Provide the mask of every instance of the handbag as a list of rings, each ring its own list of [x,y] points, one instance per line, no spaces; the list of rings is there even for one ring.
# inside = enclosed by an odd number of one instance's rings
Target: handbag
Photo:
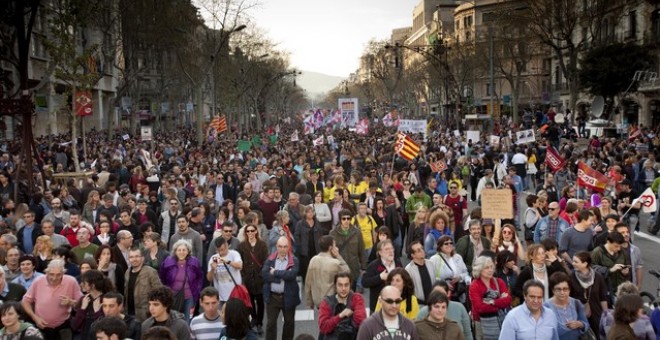
[[[223,263],[231,279],[235,286],[231,292],[228,298],[237,298],[242,301],[249,310],[253,308],[250,295],[245,285],[241,284],[237,284],[227,264]]]
[[[580,335],[579,339],[582,340],[597,340],[596,334],[595,333],[591,327],[588,327],[586,332],[581,334]],[[581,303],[577,300],[575,300],[575,304],[576,312],[579,317],[579,303]]]
[[[187,266],[187,262],[185,268],[184,266],[185,274],[183,286],[180,290],[175,293],[173,297],[173,301],[171,309],[174,310],[178,311],[183,313],[185,311],[183,311],[185,307],[185,287],[187,280],[188,275]]]
[[[466,293],[467,291],[467,286],[465,282],[463,281],[459,281],[454,284],[453,287],[452,291],[451,300],[455,301],[459,301],[460,297]],[[438,254],[440,257],[451,271],[453,274],[454,272],[453,268],[448,264],[448,263],[442,254]],[[447,280],[450,281],[452,280]]]

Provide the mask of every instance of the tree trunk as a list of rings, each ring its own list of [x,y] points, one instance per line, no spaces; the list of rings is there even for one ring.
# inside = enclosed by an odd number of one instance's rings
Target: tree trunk
[[[203,101],[202,90],[201,85],[197,87],[195,95],[196,95],[197,103],[196,116],[197,120],[196,124],[198,145],[201,146],[204,141],[203,120],[204,122]]]

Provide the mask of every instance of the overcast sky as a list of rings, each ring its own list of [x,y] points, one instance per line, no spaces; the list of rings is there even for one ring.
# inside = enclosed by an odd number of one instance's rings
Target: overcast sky
[[[272,41],[279,44],[279,48],[291,52],[292,66],[301,70],[312,71],[332,75],[346,77],[359,67],[359,58],[370,38],[385,39],[390,37],[392,29],[412,25],[412,14],[414,7],[420,0],[262,0],[260,7],[249,9],[249,14],[256,22],[257,26],[265,30]]]

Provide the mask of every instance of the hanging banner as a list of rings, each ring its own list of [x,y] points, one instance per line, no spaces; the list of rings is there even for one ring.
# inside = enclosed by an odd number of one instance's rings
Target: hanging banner
[[[92,96],[91,92],[87,91],[77,91],[75,95],[75,105],[76,115],[81,117],[85,116],[89,116],[93,114],[93,107]]]

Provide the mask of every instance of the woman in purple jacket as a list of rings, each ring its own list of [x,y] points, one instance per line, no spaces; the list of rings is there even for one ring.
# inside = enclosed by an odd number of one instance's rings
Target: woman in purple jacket
[[[182,239],[174,243],[173,248],[173,254],[167,257],[160,266],[159,275],[162,283],[173,291],[176,304],[177,298],[176,294],[183,294],[184,302],[182,306],[177,306],[173,305],[172,309],[183,313],[188,324],[191,318],[191,309],[195,306],[195,302],[199,299],[199,294],[202,288],[204,272],[198,259],[191,255],[192,251],[192,246],[190,242]]]

